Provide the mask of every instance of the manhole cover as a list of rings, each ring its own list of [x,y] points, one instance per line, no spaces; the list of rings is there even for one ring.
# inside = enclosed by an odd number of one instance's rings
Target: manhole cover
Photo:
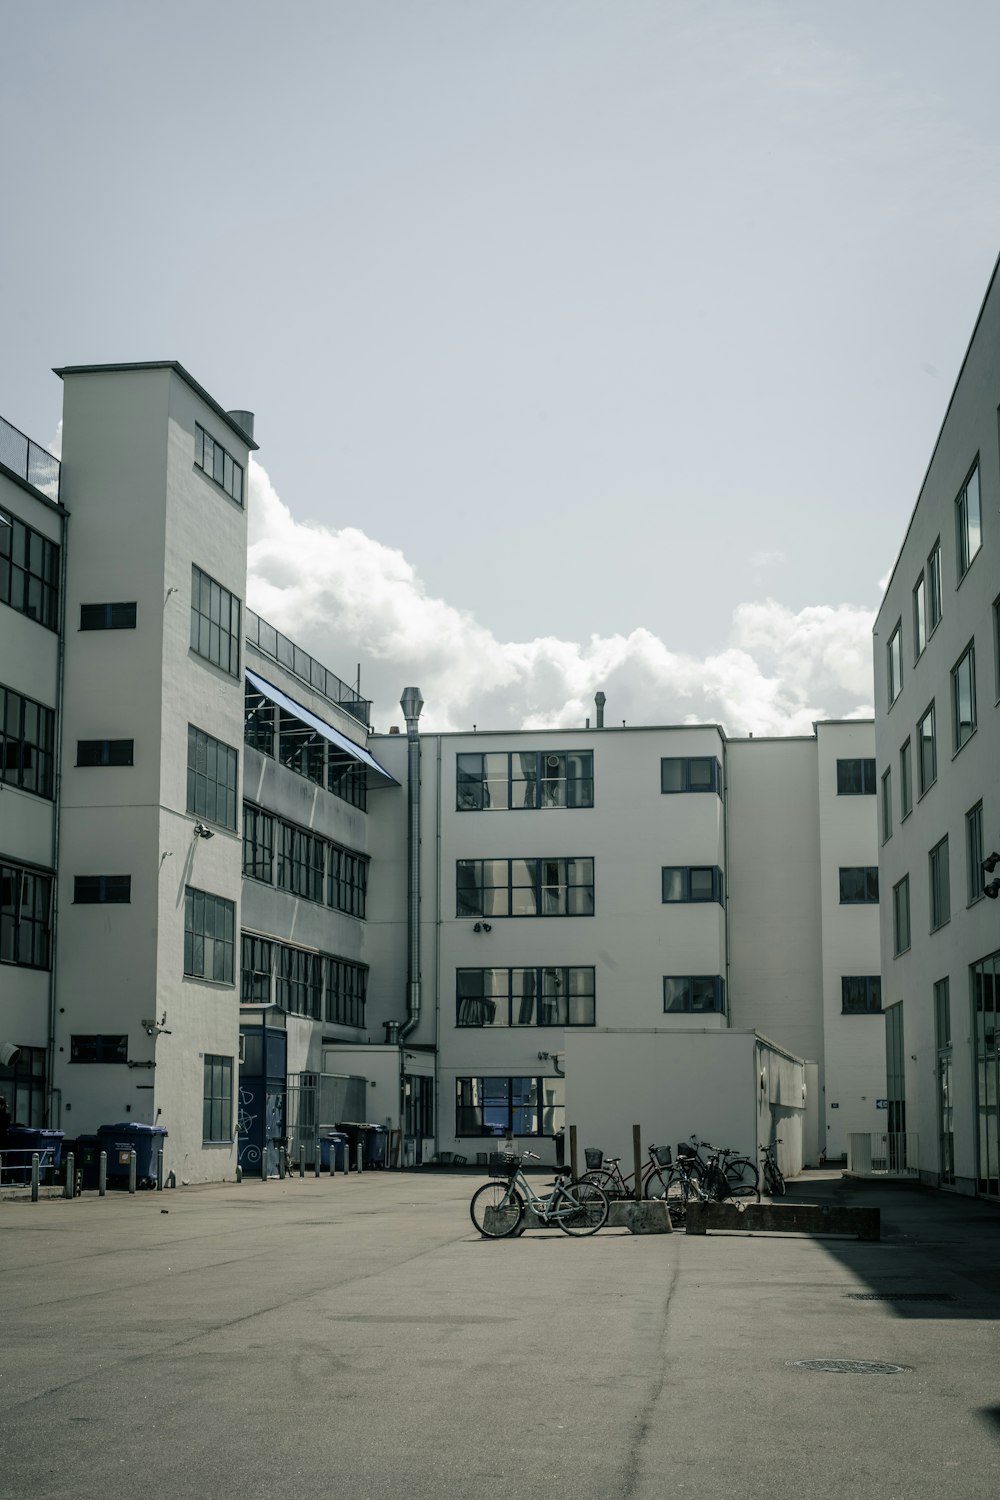
[[[832,1359],[818,1359],[816,1360],[797,1360],[785,1362],[790,1366],[811,1371],[829,1373],[886,1374],[905,1373],[913,1367],[875,1361]]]
[[[941,1291],[901,1291],[899,1292],[878,1292],[852,1293],[846,1294],[848,1300],[855,1300],[869,1302],[908,1302],[925,1303],[951,1302],[955,1300],[952,1294]]]

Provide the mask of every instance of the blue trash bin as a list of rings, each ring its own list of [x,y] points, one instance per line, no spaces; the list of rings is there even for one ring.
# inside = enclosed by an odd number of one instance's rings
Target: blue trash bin
[[[74,1144],[75,1170],[82,1176],[82,1189],[88,1191],[97,1190],[99,1186],[99,1159],[101,1147],[98,1135],[81,1135]]]
[[[36,1152],[40,1155],[41,1181],[52,1181],[61,1164],[61,1156],[64,1132],[18,1126],[10,1126],[3,1162],[3,1177],[6,1182],[24,1184],[31,1181],[31,1157]]]
[[[123,1121],[117,1124],[99,1126],[98,1131],[99,1146],[107,1155],[107,1182],[119,1185],[128,1180],[130,1152],[136,1152],[136,1172],[137,1186],[155,1187],[157,1171],[157,1155],[167,1134],[165,1127]]]
[[[321,1170],[331,1170],[331,1160],[333,1170],[343,1173],[346,1169],[346,1158],[347,1136],[339,1132],[327,1132],[320,1139],[321,1163]]]
[[[368,1123],[363,1127],[364,1133],[364,1162],[366,1169],[386,1167],[387,1154],[388,1134],[385,1126],[373,1123]]]

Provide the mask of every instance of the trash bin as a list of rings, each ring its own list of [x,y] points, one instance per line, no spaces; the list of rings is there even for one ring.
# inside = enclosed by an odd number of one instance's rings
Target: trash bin
[[[136,1186],[155,1187],[157,1170],[157,1155],[168,1132],[163,1127],[132,1122],[123,1122],[117,1124],[100,1126],[98,1130],[99,1150],[107,1152],[107,1179],[110,1184],[120,1185],[128,1181],[130,1152],[136,1152]]]
[[[336,1122],[337,1131],[343,1133],[346,1138],[346,1149],[348,1170],[355,1169],[357,1162],[357,1145],[363,1141],[363,1133],[366,1127],[362,1124],[354,1122]]]
[[[40,1158],[40,1180],[51,1182],[61,1163],[61,1155],[64,1138],[64,1132],[18,1126],[10,1126],[3,1159],[3,1180],[8,1183],[27,1184],[31,1179],[31,1157],[36,1151]]]
[[[99,1189],[99,1160],[102,1147],[98,1135],[79,1136],[73,1145],[75,1160],[75,1170],[81,1174],[83,1190],[91,1191]],[[71,1146],[66,1146],[67,1152]]]
[[[320,1140],[321,1166],[322,1170],[333,1170],[343,1173],[346,1169],[346,1153],[348,1142],[347,1135],[340,1132],[333,1131],[324,1133]]]
[[[366,1169],[386,1167],[387,1154],[388,1134],[386,1127],[373,1123],[368,1123],[363,1127],[364,1135],[364,1163]]]

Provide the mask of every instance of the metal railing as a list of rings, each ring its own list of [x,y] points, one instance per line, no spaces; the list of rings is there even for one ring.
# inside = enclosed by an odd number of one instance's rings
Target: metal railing
[[[53,501],[59,502],[61,464],[58,459],[0,416],[0,462]]]
[[[857,1176],[867,1178],[884,1177],[915,1178],[919,1176],[918,1134],[914,1132],[871,1132],[867,1133],[849,1133],[848,1140],[847,1171]]]
[[[0,1154],[0,1188],[31,1187],[33,1158],[38,1157],[38,1178],[44,1182],[55,1181],[55,1155],[54,1148],[40,1148],[34,1146],[30,1148],[5,1148]]]
[[[367,728],[370,720],[371,702],[360,697],[356,689],[351,687],[271,625],[248,608],[245,611],[247,641],[263,654],[277,662],[290,673]]]

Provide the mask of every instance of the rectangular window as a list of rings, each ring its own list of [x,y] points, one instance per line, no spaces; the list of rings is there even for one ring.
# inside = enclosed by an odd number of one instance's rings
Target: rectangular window
[[[940,539],[938,539],[929,555],[927,566],[928,590],[928,636],[932,635],[942,616],[942,580]]]
[[[909,815],[912,809],[912,755],[911,742],[908,737],[900,748],[900,804],[901,822]]]
[[[117,740],[82,740],[77,742],[77,756],[76,763],[78,767],[132,766],[134,762],[134,742],[131,738]]]
[[[368,970],[366,966],[331,956],[325,956],[324,962],[325,1003],[324,1014],[328,1023],[360,1028],[365,1026],[366,1001]]]
[[[136,628],[137,610],[136,602],[119,602],[114,603],[80,604],[80,631],[94,631],[132,629]]]
[[[321,954],[281,945],[278,950],[276,1002],[284,1011],[320,1020],[323,1014],[323,959]]]
[[[593,1026],[595,1022],[595,971],[591,966],[527,968],[464,969],[456,970],[457,1026],[462,1027]]]
[[[713,792],[722,795],[722,766],[716,757],[663,757],[661,761],[661,793]]]
[[[984,879],[982,867],[984,856],[983,829],[983,804],[980,800],[966,815],[967,891],[967,904],[973,904],[982,898]]]
[[[977,722],[974,642],[970,644],[952,671],[952,701],[954,750],[958,752],[975,731]]]
[[[917,725],[919,764],[919,788],[922,797],[937,778],[935,707],[933,702]]]
[[[190,724],[188,731],[187,812],[230,829],[236,830],[238,759],[237,751]]]
[[[240,669],[241,617],[241,600],[193,564],[192,566],[190,640],[191,650],[216,665],[233,677],[238,677]]]
[[[887,649],[887,677],[888,703],[890,708],[902,689],[902,649],[901,620],[896,626],[889,641]]]
[[[242,507],[244,472],[242,466],[197,423],[195,429],[195,466],[200,469]]]
[[[918,660],[925,647],[927,638],[926,592],[923,569],[913,589],[914,660]]]
[[[873,867],[840,867],[839,876],[840,904],[877,904],[879,899],[878,874],[878,866]]]
[[[279,827],[277,870],[277,887],[312,901],[323,902],[325,879],[325,845],[323,840],[293,825],[282,822]]]
[[[956,501],[956,520],[958,547],[959,581],[964,576],[981,547],[982,540],[979,465],[978,460]]]
[[[933,987],[934,1001],[936,1046],[939,1051],[950,1048],[952,1044],[950,1017],[950,1006],[949,979],[946,977],[936,982]]]
[[[930,930],[934,931],[950,920],[950,895],[949,842],[946,836],[929,852]]]
[[[204,1062],[203,1143],[228,1143],[232,1136],[233,1090],[233,1057],[205,1054]]]
[[[273,885],[274,841],[274,816],[253,804],[243,803],[243,876]]]
[[[74,876],[74,904],[129,904],[131,899],[131,875],[102,875],[98,876]]]
[[[128,1062],[128,1035],[81,1035],[75,1034],[70,1037],[71,1054],[70,1063],[123,1064]]]
[[[245,688],[245,716],[244,739],[246,744],[266,755],[273,757],[275,752],[275,705],[246,681]]]
[[[1000,596],[994,601],[992,610],[993,618],[994,655],[995,675],[995,695],[998,702],[1000,702]]]
[[[50,967],[52,877],[9,862],[2,862],[0,866],[0,963],[45,969]]]
[[[55,715],[53,710],[11,689],[0,686],[0,782],[51,800],[54,794],[54,737]]]
[[[361,919],[365,919],[369,860],[363,855],[331,843],[327,848],[328,873],[327,904],[332,908]]]
[[[723,977],[717,976],[665,976],[663,980],[663,1013],[724,1013],[725,1007],[724,999],[725,983]]]
[[[404,1133],[407,1138],[420,1137],[426,1139],[434,1135],[434,1080],[431,1076],[412,1074],[404,1074],[405,1113],[404,1122],[405,1126]]]
[[[232,986],[234,982],[235,907],[233,901],[187,886],[185,899],[184,974]]]
[[[554,1136],[565,1128],[565,1080],[561,1077],[477,1077],[456,1079],[456,1137]]]
[[[59,547],[4,509],[0,508],[0,601],[52,631],[58,630]]]
[[[842,976],[842,1014],[873,1014],[881,1012],[881,976]]]
[[[589,916],[594,914],[594,862],[591,858],[459,860],[457,864],[457,891],[456,914],[460,917],[529,916]]]
[[[274,954],[276,946],[271,940],[243,932],[241,936],[241,1004],[270,1004],[272,999],[272,977],[274,970]]]
[[[891,767],[882,775],[882,784],[881,810],[882,818],[882,844],[886,843],[891,838],[893,829],[892,812],[892,800]]]
[[[837,795],[876,795],[877,784],[874,758],[837,759]]]
[[[894,956],[897,956],[910,948],[910,920],[909,879],[907,874],[893,887]]]
[[[456,756],[456,810],[491,810],[573,808],[593,807],[594,803],[593,754],[589,751],[528,751],[524,752],[466,753]]]
[[[723,876],[720,867],[663,867],[661,872],[662,902],[667,903],[682,902],[686,903],[723,902]]]

